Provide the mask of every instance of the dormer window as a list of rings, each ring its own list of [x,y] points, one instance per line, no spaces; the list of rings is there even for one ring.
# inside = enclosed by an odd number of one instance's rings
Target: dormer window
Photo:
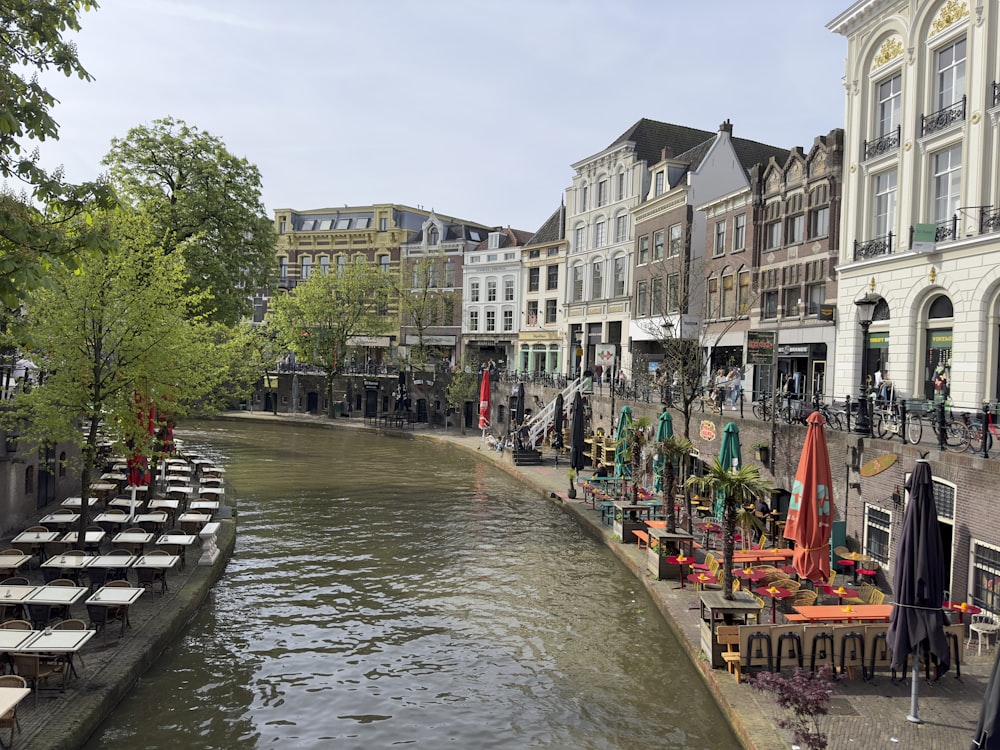
[[[435,226],[431,226],[428,232],[428,244],[432,246],[438,245],[440,240],[439,229]]]
[[[500,247],[502,233],[498,232],[490,232],[488,240],[488,247],[491,249],[496,249]]]

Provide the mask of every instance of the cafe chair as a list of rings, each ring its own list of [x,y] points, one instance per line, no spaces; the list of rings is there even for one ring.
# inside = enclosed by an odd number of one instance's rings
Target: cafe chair
[[[0,586],[26,586],[31,585],[26,577],[18,576],[10,577],[0,582]]]
[[[104,511],[104,520],[99,521],[99,525],[104,532],[109,536],[113,536],[124,522],[128,519],[125,511],[119,508],[110,508]]]
[[[11,548],[0,551],[0,555],[15,556],[20,557],[24,553],[20,550],[15,548]]]
[[[109,578],[113,578],[115,572],[113,569],[102,567],[90,568],[87,571],[89,587],[91,593],[106,584]]]
[[[61,607],[45,604],[35,604],[28,602],[26,605],[28,612],[28,616],[32,624],[33,629],[37,630],[41,630],[49,626],[50,623],[55,617],[54,609],[61,609]]]
[[[103,640],[106,644],[107,638],[107,627],[110,623],[117,622],[121,622],[121,631],[118,638],[124,637],[126,626],[126,620],[121,608],[88,603],[86,606],[91,627],[102,634]]]
[[[153,586],[159,583],[161,595],[165,594],[168,589],[166,579],[166,569],[150,568],[136,568],[139,586],[152,590]],[[146,557],[153,557],[169,555],[166,551],[157,549],[147,553]]]
[[[89,542],[85,540],[84,551],[91,554],[99,554],[100,550],[100,541]],[[99,525],[91,525],[86,528],[86,532],[101,532],[105,530]]]
[[[39,654],[15,653],[12,656],[16,673],[31,685],[33,696],[33,705],[37,706],[37,698],[40,691],[40,683],[54,676],[64,677],[64,663],[46,662]]]
[[[835,649],[835,642],[832,630],[830,625],[821,624],[817,625],[803,625],[803,653],[809,655],[809,670],[815,673],[818,663],[827,662],[836,672]]]
[[[119,580],[127,580],[128,568],[114,568],[108,569],[108,574],[107,579],[109,583]],[[110,556],[132,557],[133,553],[127,549],[117,548],[107,553]]]
[[[969,636],[966,647],[971,648],[973,635],[975,635],[977,640],[977,656],[981,655],[981,651],[984,639],[986,643],[988,651],[990,647],[990,637],[995,638],[1000,630],[1000,625],[994,615],[985,612],[972,615],[969,626]]]
[[[871,624],[865,626],[865,651],[867,658],[867,673],[864,678],[871,682],[875,678],[876,669],[888,670],[891,666],[891,652],[887,639],[888,624]]]
[[[875,589],[872,585],[864,582],[860,587],[858,597],[843,597],[843,604],[860,605],[869,603],[871,592]]]
[[[14,620],[10,620],[0,623],[0,629],[19,630],[32,630],[31,622],[21,619],[16,619]]]
[[[66,619],[53,626],[53,630],[74,630],[78,631],[87,629],[87,624],[84,620],[78,619]],[[78,652],[74,655],[73,653],[68,654],[69,658],[70,667],[75,677],[76,671],[73,662],[74,656],[79,659],[81,665],[85,663],[82,654]]]
[[[13,748],[14,742],[15,731],[21,732],[17,716],[17,707],[16,705],[0,717],[0,729],[10,728],[11,732],[9,745],[4,745]],[[0,688],[27,688],[27,682],[23,677],[16,675],[4,675],[0,677]]]
[[[131,625],[128,614],[129,607],[128,605],[124,605],[117,608],[121,613],[123,620],[123,627],[122,629],[123,635],[126,628],[130,629]],[[107,587],[116,588],[132,588],[132,587],[127,580],[118,579],[120,580],[109,581],[106,585]]]

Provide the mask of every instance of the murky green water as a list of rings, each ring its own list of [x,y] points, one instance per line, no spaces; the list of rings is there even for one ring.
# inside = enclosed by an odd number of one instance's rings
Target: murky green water
[[[239,495],[239,533],[235,555],[205,607],[87,747],[170,748],[442,748],[729,748],[739,746],[704,686],[637,582],[604,548],[583,533],[569,516],[493,467],[457,450],[412,440],[284,426],[205,423],[178,432],[188,446],[221,458]]]

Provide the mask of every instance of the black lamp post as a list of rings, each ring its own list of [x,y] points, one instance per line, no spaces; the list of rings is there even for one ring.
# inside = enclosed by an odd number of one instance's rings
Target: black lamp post
[[[869,413],[869,407],[868,378],[869,338],[868,334],[872,319],[875,306],[879,299],[877,295],[867,293],[864,297],[855,301],[858,311],[860,324],[862,331],[862,352],[861,381],[859,394],[858,414],[854,432],[871,435],[873,426],[872,417]]]
[[[673,382],[672,373],[668,372],[663,372],[661,382],[661,403],[669,407],[673,407],[672,380]],[[666,319],[662,325],[665,333],[664,348],[665,355],[670,354],[670,347],[668,347],[668,341],[673,339],[674,329],[674,323]],[[668,357],[666,355],[663,364],[668,363]],[[677,356],[675,350],[672,356]],[[676,362],[674,366],[676,370]]]

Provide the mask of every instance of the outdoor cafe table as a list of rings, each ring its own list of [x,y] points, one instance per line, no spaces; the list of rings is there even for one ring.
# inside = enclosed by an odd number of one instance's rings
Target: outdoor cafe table
[[[187,512],[179,515],[177,521],[185,531],[189,528],[197,527],[197,531],[200,531],[203,526],[211,521],[211,516],[206,513],[197,513]],[[632,541],[635,541],[634,536]]]
[[[132,567],[135,569],[141,568],[146,569],[155,569],[164,570],[171,569],[178,565],[180,559],[180,555],[143,555],[136,560]]]
[[[100,555],[89,558],[90,562],[88,567],[97,568],[126,569],[134,563],[137,557],[133,555]]]
[[[51,531],[41,532],[32,532],[26,531],[19,534],[12,539],[12,544],[39,544],[44,545],[45,543],[57,541],[60,532]]]
[[[103,512],[98,514],[92,519],[93,523],[126,524],[131,523],[130,516],[126,513],[113,513]]]
[[[0,716],[6,715],[10,711],[11,711],[26,697],[31,694],[31,688],[9,687],[0,687]],[[20,631],[22,633],[27,633],[31,631]],[[9,631],[13,633],[18,631]]]
[[[828,595],[838,597],[838,605],[842,605],[844,598],[852,599],[858,597],[859,591],[841,586],[835,587],[831,586],[828,584],[816,584],[816,587],[821,589]]]
[[[169,485],[165,490],[168,497],[184,500],[189,496],[194,493],[194,489],[192,486],[178,485]]]
[[[162,480],[168,485],[174,484],[179,485],[183,485],[190,484],[192,480],[191,476],[184,474],[167,474]]]
[[[201,489],[212,488],[221,488],[224,480],[220,477],[202,477],[200,480]]]
[[[66,508],[80,508],[82,504],[82,499],[79,496],[75,497],[69,497],[63,500],[60,504]],[[92,507],[98,503],[98,498],[94,496],[90,496],[87,503],[88,507]]]
[[[81,570],[88,567],[92,558],[85,555],[69,555],[61,554],[50,557],[41,564],[41,568],[52,568],[62,570]]]
[[[21,646],[41,631],[31,630],[16,630],[0,629],[0,653],[17,651]]]
[[[712,575],[701,572],[694,573],[693,572],[687,575],[687,580],[693,583],[696,591],[700,591],[706,585],[718,584],[718,578]]]
[[[193,534],[172,534],[168,533],[160,536],[156,541],[157,546],[175,546],[179,552],[180,557],[181,567],[183,570],[185,559],[185,551],[187,547],[193,544],[199,537]]]
[[[118,485],[110,482],[99,482],[91,485],[90,490],[97,495],[99,500],[106,500],[107,494],[117,491]]]
[[[667,562],[670,564],[679,566],[680,571],[679,576],[680,584],[680,588],[685,588],[685,572],[684,567],[695,562],[695,558],[681,554],[667,558]]]
[[[22,553],[20,556],[10,555],[0,555],[0,571],[8,573],[18,569],[32,559],[32,555],[27,555]]]
[[[39,525],[69,525],[75,523],[79,520],[80,515],[77,513],[63,511],[62,513],[58,511],[44,516],[39,521]]]
[[[153,499],[155,500],[150,500],[147,507],[149,511],[158,510],[176,511],[179,507],[180,501],[176,499]]]
[[[767,571],[751,568],[735,568],[733,571],[733,575],[740,580],[755,583],[763,578],[767,575]]]
[[[87,530],[84,537],[85,545],[99,544],[103,540],[106,535],[103,530]],[[62,542],[69,544],[77,544],[78,532],[72,531],[65,534],[61,539]]]
[[[201,511],[205,510],[214,512],[218,509],[220,505],[219,501],[203,500],[191,501],[188,506],[191,511]]]
[[[105,586],[100,588],[90,597],[86,600],[86,604],[93,604],[111,607],[132,605],[143,594],[145,589],[141,588],[123,587],[109,587]]]
[[[88,591],[88,587],[52,586],[39,586],[23,600],[28,604],[70,605],[76,602]]]
[[[959,619],[959,624],[964,624],[964,614],[976,615],[982,612],[981,608],[966,602],[958,602],[946,601],[942,604],[944,609],[958,613]]]
[[[795,611],[805,618],[807,622],[815,622],[888,621],[892,612],[893,604],[887,604],[877,605],[869,604],[863,605],[846,606],[836,605],[806,605],[794,607]]]
[[[25,600],[37,587],[30,585],[13,585],[0,587],[0,605],[6,606],[19,604],[23,604]],[[6,632],[0,629],[0,633]],[[1,646],[0,650],[3,650]]]
[[[144,499],[138,494],[145,488],[137,487],[137,498],[133,501],[131,497],[117,497],[111,500],[107,504],[109,507],[120,508],[127,510],[134,508],[138,510],[144,505]]]
[[[760,596],[770,598],[772,602],[771,611],[771,622],[775,624],[776,612],[776,604],[777,600],[790,597],[793,593],[788,589],[775,586],[761,586],[754,591]]]
[[[127,531],[119,533],[112,538],[112,544],[133,544],[144,545],[153,541],[155,535],[151,532],[135,532]]]
[[[200,487],[198,492],[201,497],[206,499],[212,497],[217,498],[221,497],[226,493],[223,487]]]
[[[791,559],[794,554],[794,550],[787,548],[770,548],[759,550],[748,550],[735,552],[733,558],[734,562],[739,563],[781,562],[787,559]]]
[[[637,544],[637,539],[634,535],[634,530],[644,530],[644,521],[650,518],[651,508],[645,505],[616,501],[614,505],[613,531],[618,540],[626,544]]]
[[[202,476],[220,476],[225,473],[225,468],[213,465],[208,465],[201,467]]]

